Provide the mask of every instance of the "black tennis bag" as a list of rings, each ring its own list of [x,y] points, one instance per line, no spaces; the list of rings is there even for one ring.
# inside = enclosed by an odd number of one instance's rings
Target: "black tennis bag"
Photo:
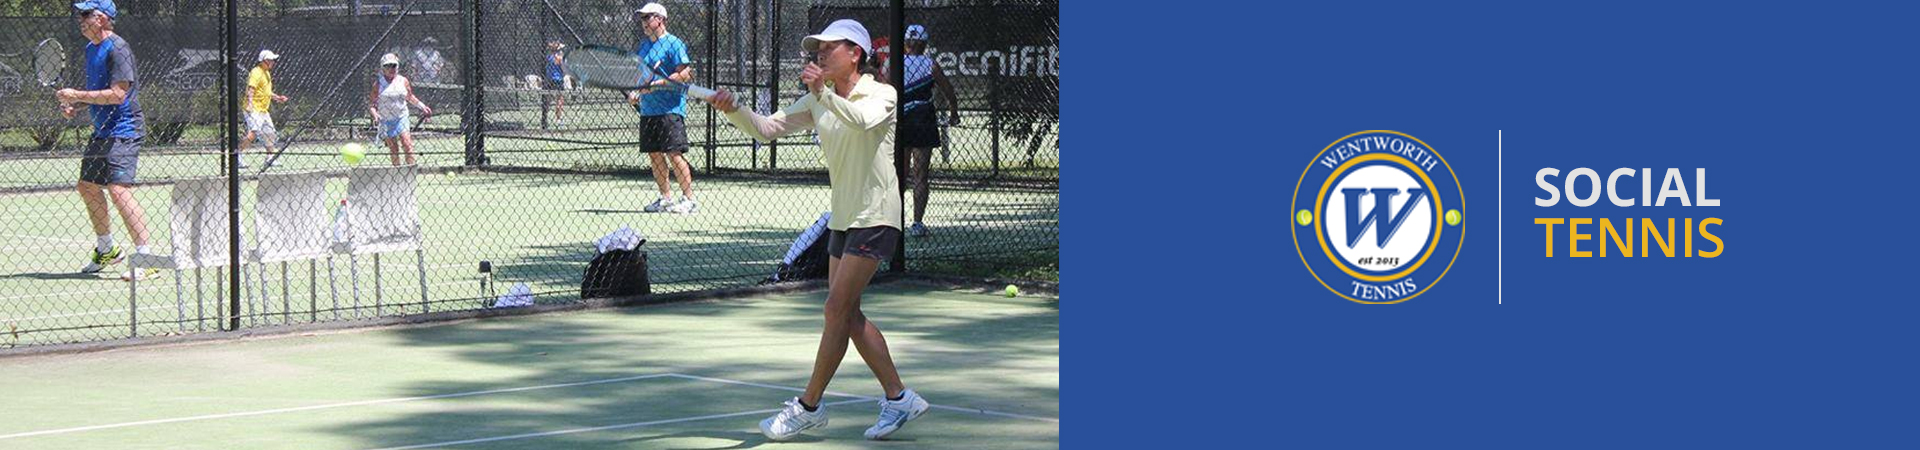
[[[614,249],[598,255],[590,261],[584,273],[581,294],[582,299],[622,297],[646,295],[651,295],[647,252],[639,250],[622,250]]]

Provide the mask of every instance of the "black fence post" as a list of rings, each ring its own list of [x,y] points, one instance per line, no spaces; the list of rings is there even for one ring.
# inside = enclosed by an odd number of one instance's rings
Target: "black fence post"
[[[780,82],[780,70],[783,53],[781,27],[781,13],[782,7],[781,0],[772,0],[773,5],[769,22],[771,30],[769,62],[771,62],[770,73],[767,84],[767,103],[777,108],[779,104]],[[772,139],[767,144],[769,158],[768,173],[770,174],[777,170],[778,152],[778,139]],[[756,113],[770,113],[767,111],[756,111]]]
[[[237,32],[237,0],[224,0],[223,4],[222,49],[222,67],[221,98],[223,114],[223,128],[222,149],[225,159],[228,193],[229,262],[228,293],[228,308],[230,312],[227,331],[235,331],[240,327],[240,289],[242,268],[240,259],[241,247],[240,221],[241,213],[238,167],[241,158],[237,151],[239,115],[234,91],[237,85],[235,61],[238,53]]]
[[[467,65],[464,71],[461,127],[465,140],[466,166],[472,167],[488,165],[488,159],[485,153],[485,117],[483,81],[484,75],[482,63],[484,44],[483,38],[484,6],[485,0],[466,0],[468,8],[462,8],[462,14],[466,16],[462,22],[466,34],[462,48]]]
[[[897,89],[905,87],[905,72],[903,63],[905,54],[905,7],[904,0],[891,0],[891,28],[888,32],[889,38],[889,69],[887,74],[890,84]],[[906,216],[907,185],[903,182],[907,179],[907,167],[910,156],[896,138],[894,142],[894,154],[896,177],[903,221]],[[898,236],[898,241],[888,271],[903,274],[906,270],[906,233],[902,232]],[[917,181],[925,184],[926,179]]]
[[[711,70],[707,70],[707,85],[712,86],[718,86],[718,57],[716,40],[718,35],[718,27],[716,19],[717,0],[706,0],[707,20],[707,40],[705,44],[708,50],[706,61]],[[706,137],[704,146],[706,151],[706,175],[712,175],[715,171],[714,160],[716,156],[716,115],[712,108],[705,108],[706,112]]]

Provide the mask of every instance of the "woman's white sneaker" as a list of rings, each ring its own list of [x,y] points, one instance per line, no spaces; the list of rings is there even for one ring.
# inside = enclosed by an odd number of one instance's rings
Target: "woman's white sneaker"
[[[774,415],[760,422],[760,428],[764,435],[773,441],[782,441],[793,438],[805,430],[827,426],[828,420],[823,404],[810,413],[801,404],[799,398],[796,397],[785,402],[786,407]]]
[[[879,419],[875,425],[866,430],[865,435],[866,439],[875,440],[884,439],[900,429],[907,422],[917,418],[930,409],[930,404],[911,389],[905,389],[900,400],[884,400],[880,401]]]

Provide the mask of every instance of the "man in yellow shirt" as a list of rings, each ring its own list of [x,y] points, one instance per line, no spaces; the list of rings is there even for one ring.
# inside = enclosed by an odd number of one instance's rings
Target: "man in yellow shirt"
[[[274,149],[277,135],[269,110],[272,102],[284,103],[289,99],[274,92],[271,71],[277,63],[278,55],[268,50],[261,50],[258,65],[250,71],[247,83],[247,93],[244,109],[247,132],[240,143],[240,152],[244,153],[251,142],[257,139],[269,150]],[[243,159],[239,167],[247,167]]]

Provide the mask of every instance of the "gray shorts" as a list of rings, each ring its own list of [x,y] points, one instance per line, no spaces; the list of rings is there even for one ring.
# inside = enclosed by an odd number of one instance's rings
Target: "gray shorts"
[[[830,257],[838,258],[848,254],[880,261],[885,261],[892,257],[901,236],[901,231],[896,228],[885,226],[880,227],[852,228],[845,231],[832,231],[829,238],[827,250]]]
[[[106,185],[110,184],[129,185],[133,184],[137,175],[138,153],[142,138],[96,138],[90,140],[85,151],[81,167],[80,180],[96,184]]]

